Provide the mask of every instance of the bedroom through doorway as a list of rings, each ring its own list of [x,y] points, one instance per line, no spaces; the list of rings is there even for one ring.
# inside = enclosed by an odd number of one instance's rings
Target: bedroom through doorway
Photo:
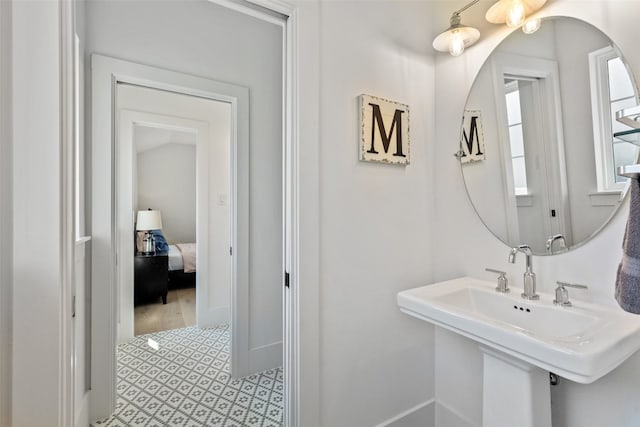
[[[98,83],[112,83],[114,96],[115,214],[118,304],[116,353],[118,366],[114,377],[118,399],[128,408],[136,408],[133,416],[143,424],[144,420],[165,425],[184,425],[186,418],[196,425],[223,425],[226,419],[274,427],[282,424],[285,407],[282,341],[270,342],[266,312],[282,326],[281,285],[283,246],[281,173],[281,150],[268,146],[262,138],[254,149],[260,162],[253,164],[249,161],[248,126],[249,96],[248,89],[195,78],[94,55]],[[156,195],[163,193],[176,182],[176,153],[167,156],[174,162],[166,166],[157,156],[145,160],[143,152],[170,145],[156,142],[166,131],[177,132],[168,141],[188,146],[192,142],[185,133],[195,135],[196,275],[196,325],[134,336],[134,324],[137,280],[134,261],[140,258],[164,260],[154,268],[168,270],[168,255],[156,254],[164,249],[143,239],[149,233],[174,244],[165,215],[178,201],[170,197],[168,207],[159,200],[142,199],[143,180],[170,180],[154,186]],[[161,76],[163,80],[146,83],[114,81],[105,77],[116,74],[112,70],[126,68],[131,74]],[[101,423],[121,422],[132,416],[130,409],[122,411],[117,406],[108,418],[97,417]],[[182,92],[165,89],[167,82],[178,78],[193,82]],[[260,321],[253,338],[268,342],[252,348],[248,328],[254,318]],[[250,273],[264,271],[266,266],[273,277],[257,273],[258,287],[252,286]],[[193,95],[193,87],[214,87],[206,96]],[[153,397],[156,412],[151,421],[145,403]],[[263,190],[250,193],[249,179],[263,176],[255,187]],[[130,399],[134,390],[146,389],[145,399]],[[169,294],[156,290],[149,296],[157,301]],[[154,142],[148,147],[141,147],[145,132]],[[202,406],[197,413],[188,414],[198,400]],[[150,177],[142,178],[140,169],[151,169]],[[222,403],[230,412],[221,413],[216,407]],[[142,250],[138,249],[138,232],[142,232]],[[236,400],[233,393],[241,389],[245,393]],[[167,387],[180,387],[172,394]],[[248,304],[253,296],[259,304]],[[186,192],[187,184],[176,186]],[[250,218],[257,224],[249,229]],[[189,262],[183,256],[183,268]]]
[[[116,86],[118,182],[120,245],[123,261],[120,266],[120,312],[119,343],[128,342],[135,336],[197,325],[202,328],[228,325],[232,277],[231,258],[231,211],[229,201],[231,185],[230,130],[229,103],[135,85],[121,83]]]
[[[134,267],[134,336],[188,327],[196,325],[196,133],[183,130],[168,129],[161,123],[147,124],[133,124],[133,143],[135,155],[134,176],[134,212],[136,216]]]
[[[121,394],[119,371],[121,350],[129,343],[143,339],[146,351],[167,352],[176,340],[156,341],[159,349],[155,349],[142,337],[134,337],[133,294],[134,222],[133,196],[127,196],[123,191],[132,192],[131,177],[122,177],[122,173],[133,173],[133,163],[127,164],[120,157],[123,151],[133,158],[133,147],[122,147],[122,123],[154,123],[150,115],[169,115],[177,128],[202,128],[202,135],[219,127],[206,127],[201,119],[187,118],[184,107],[176,114],[145,108],[118,108],[124,86],[184,95],[188,98],[214,100],[227,107],[230,129],[232,192],[226,201],[232,212],[232,245],[223,249],[232,266],[231,293],[221,298],[214,289],[202,299],[200,292],[212,283],[202,286],[205,269],[214,270],[215,255],[203,255],[202,245],[217,243],[213,230],[207,230],[206,238],[201,238],[201,227],[209,227],[209,215],[197,218],[196,322],[198,331],[209,332],[209,327],[200,328],[200,319],[218,324],[214,318],[226,316],[229,326],[226,332],[212,332],[224,338],[230,350],[223,367],[234,381],[269,371],[277,379],[272,390],[285,408],[289,399],[282,392],[295,376],[286,374],[282,382],[282,366],[292,361],[282,353],[292,351],[283,340],[287,324],[293,324],[285,309],[288,288],[283,287],[285,270],[291,272],[293,283],[298,279],[289,259],[296,249],[286,243],[295,233],[293,216],[284,209],[295,200],[289,184],[293,178],[290,159],[296,159],[287,144],[296,133],[284,131],[294,109],[290,106],[288,62],[285,25],[288,21],[277,16],[230,8],[208,1],[139,3],[95,1],[87,4],[87,53],[91,60],[91,156],[92,232],[98,244],[92,246],[92,373],[91,419],[96,420],[112,415]],[[216,173],[221,170],[207,163],[217,154],[214,148],[196,143],[198,152],[196,170]],[[219,195],[208,187],[209,179],[201,184],[198,177],[197,192],[208,192],[208,203],[197,203],[197,211],[218,209]],[[180,345],[184,346],[184,339],[211,340],[220,345],[220,339],[206,338],[185,327],[188,337],[179,337]],[[204,357],[219,356],[219,350],[213,346]],[[228,44],[225,35],[234,33],[234,43]],[[210,149],[208,155],[199,156],[199,149]],[[220,425],[212,419],[201,425]],[[125,328],[132,340],[122,339]],[[175,362],[176,355],[172,353],[167,362]],[[122,213],[123,203],[131,207]]]

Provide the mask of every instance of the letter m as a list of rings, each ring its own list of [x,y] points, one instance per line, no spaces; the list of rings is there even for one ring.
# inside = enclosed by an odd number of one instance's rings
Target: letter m
[[[471,116],[469,132],[468,136],[464,127],[462,133],[463,141],[461,141],[466,149],[465,156],[468,152],[469,155],[474,156],[483,155],[483,153],[479,144],[479,137],[478,133],[477,122],[478,116]]]
[[[379,105],[371,103],[368,104],[372,107],[373,118],[371,126],[371,146],[367,153],[378,154],[375,147],[376,123],[378,132],[382,141],[383,148],[385,153],[388,153],[391,140],[395,130],[396,147],[396,151],[392,156],[405,157],[407,156],[403,153],[402,140],[402,114],[404,111],[396,109],[394,114],[389,133],[387,133]]]

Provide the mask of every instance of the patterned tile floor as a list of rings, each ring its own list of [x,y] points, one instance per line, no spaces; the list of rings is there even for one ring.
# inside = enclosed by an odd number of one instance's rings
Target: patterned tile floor
[[[227,326],[210,329],[201,329],[193,327],[160,332],[136,337],[133,341],[118,347],[117,384],[117,400],[116,411],[111,417],[94,423],[94,427],[259,427],[281,427],[283,415],[283,385],[281,368],[270,370],[240,379],[231,379],[229,372],[229,330]]]

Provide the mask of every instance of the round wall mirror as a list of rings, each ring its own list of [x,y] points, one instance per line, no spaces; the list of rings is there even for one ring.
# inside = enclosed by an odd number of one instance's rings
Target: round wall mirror
[[[619,50],[607,36],[591,25],[575,18],[555,17],[544,19],[539,30],[532,35],[515,30],[490,55],[478,73],[466,103],[461,129],[459,158],[468,194],[479,216],[492,233],[509,246],[528,244],[536,255],[557,254],[579,246],[597,234],[618,209],[626,193],[627,179],[616,175],[616,166],[636,163],[640,149],[635,130],[616,120],[615,112],[638,105],[638,95],[634,79]]]

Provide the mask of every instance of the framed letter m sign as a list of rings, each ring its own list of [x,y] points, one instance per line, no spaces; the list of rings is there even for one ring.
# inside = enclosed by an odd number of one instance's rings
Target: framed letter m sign
[[[360,160],[405,165],[409,164],[410,145],[409,136],[409,106],[407,105],[364,94],[359,97],[360,101],[361,130],[360,147]]]

